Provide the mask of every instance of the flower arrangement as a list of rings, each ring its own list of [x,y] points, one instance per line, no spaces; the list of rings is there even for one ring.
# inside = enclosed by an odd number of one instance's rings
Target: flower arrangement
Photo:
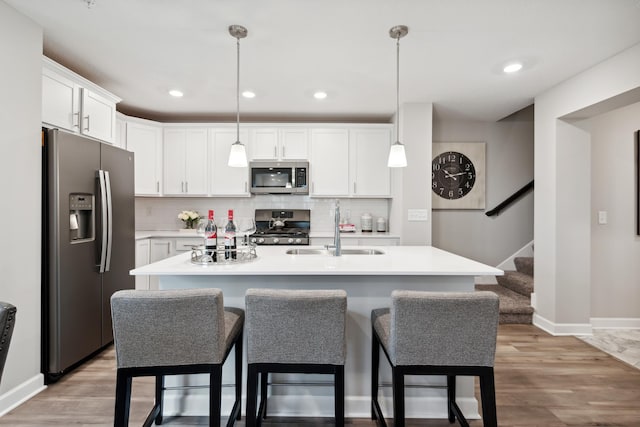
[[[178,219],[182,220],[185,224],[185,228],[188,229],[192,229],[198,224],[200,217],[200,215],[195,211],[187,211],[186,210],[178,214]]]

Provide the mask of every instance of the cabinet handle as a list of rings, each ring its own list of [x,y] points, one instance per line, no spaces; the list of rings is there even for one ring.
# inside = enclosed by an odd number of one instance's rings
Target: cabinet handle
[[[160,191],[159,188],[159,181],[157,181],[156,184],[156,190],[159,194]]]
[[[75,123],[73,119],[72,117],[72,127],[77,128],[81,127],[80,126],[80,113],[74,113],[71,115],[77,117],[77,121]]]
[[[283,145],[282,150],[282,157],[285,158],[285,148]]]
[[[188,182],[185,182],[185,193],[188,193],[189,192],[188,187]]]
[[[244,186],[244,191],[247,192],[248,192],[248,185],[247,181],[245,181]]]
[[[356,186],[356,182],[354,182],[353,185],[353,193],[356,194],[357,194]]]
[[[278,147],[274,146],[274,158],[277,158],[277,148]]]
[[[90,115],[86,115],[88,116],[85,116],[86,123],[86,127],[85,129],[88,133],[90,130]]]

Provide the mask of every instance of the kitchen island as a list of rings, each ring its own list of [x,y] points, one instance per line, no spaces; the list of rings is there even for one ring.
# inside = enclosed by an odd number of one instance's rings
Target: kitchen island
[[[400,246],[368,248],[364,252],[361,246],[343,247],[343,252],[363,252],[367,254],[344,254],[338,258],[327,253],[287,254],[287,251],[305,250],[311,252],[320,247],[259,246],[257,250],[257,258],[249,262],[203,266],[191,264],[190,253],[181,254],[131,271],[133,275],[158,275],[160,289],[173,289],[203,287],[221,288],[224,294],[225,305],[244,308],[244,295],[248,288],[317,289],[344,289],[348,295],[347,334],[347,359],[345,367],[345,417],[370,417],[370,397],[371,335],[370,314],[372,309],[390,305],[390,294],[395,289],[443,291],[474,291],[474,276],[503,275],[501,270],[429,246]],[[333,389],[319,384],[331,378],[323,375],[273,375],[272,382],[281,384],[270,388],[269,414],[287,416],[333,416]],[[408,388],[406,394],[406,417],[447,418],[445,378],[435,377],[416,377],[407,379],[407,384],[420,384],[434,386],[426,388]],[[208,395],[206,389],[167,390],[165,414],[204,415],[208,413]],[[469,418],[478,418],[478,403],[474,396],[473,378],[458,378],[458,404]],[[173,385],[206,385],[206,377],[177,377]],[[391,414],[391,387],[382,387],[380,403],[385,413]],[[233,362],[232,357],[224,367],[224,383],[232,384]],[[233,388],[225,388],[223,392],[223,409],[231,409]],[[385,362],[381,362],[381,384],[390,383],[390,370]],[[312,385],[291,386],[290,382],[313,381]]]

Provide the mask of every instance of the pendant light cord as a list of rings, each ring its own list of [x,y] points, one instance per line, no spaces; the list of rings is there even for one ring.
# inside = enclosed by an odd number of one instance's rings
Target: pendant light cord
[[[239,129],[240,117],[239,106],[240,92],[239,88],[240,70],[240,45],[239,38],[237,38],[237,89],[236,93],[237,109],[237,141],[240,141],[239,134]]]
[[[397,87],[396,94],[396,104],[397,109],[396,120],[396,142],[399,142],[399,125],[400,127],[399,118],[400,118],[399,113],[399,92],[400,88],[399,69],[400,71],[399,63],[400,47],[399,43],[400,39],[400,35],[398,35],[397,39],[397,50],[396,73],[396,84],[397,82],[396,89]]]

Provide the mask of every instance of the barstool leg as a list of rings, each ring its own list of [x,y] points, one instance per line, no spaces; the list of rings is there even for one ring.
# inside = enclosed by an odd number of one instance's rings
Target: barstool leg
[[[115,415],[114,416],[114,427],[128,427],[130,404],[132,378],[118,369],[117,371],[116,390]]]
[[[259,414],[258,416],[262,419],[266,419],[267,415],[268,391],[268,380],[269,372],[262,372],[260,376],[260,403]]]
[[[455,413],[453,407],[455,403],[456,393],[456,376],[448,375],[447,378],[447,399],[448,419],[450,423],[455,422]]]
[[[257,396],[258,382],[258,371],[256,366],[249,363],[247,371],[247,385],[246,408],[246,414],[245,419],[246,427],[255,427],[256,423]]]
[[[209,389],[210,393],[209,406],[209,427],[220,427],[221,401],[221,395],[222,365],[215,365],[210,372],[210,385]]]
[[[405,413],[404,390],[404,373],[396,367],[392,367],[392,380],[393,396],[394,418],[394,427],[405,427]]]
[[[483,423],[484,427],[497,427],[496,401],[495,400],[495,390],[494,373],[493,368],[485,368],[480,376],[480,384],[483,416]]]
[[[156,425],[161,425],[163,420],[163,404],[164,382],[164,376],[158,375],[156,376],[155,391],[155,400],[158,413],[155,419]]]
[[[334,397],[335,401],[334,405],[335,417],[335,423],[336,427],[344,427],[344,365],[340,365],[336,367],[336,371],[334,377]]]
[[[235,345],[235,350],[234,348],[235,356],[235,379],[236,403],[238,406],[236,420],[241,420],[241,408],[242,386],[242,376],[243,354],[243,335],[241,331]],[[230,415],[233,417],[233,414]]]
[[[372,399],[371,406],[371,419],[376,421],[377,417],[376,412],[376,407],[378,400],[379,378],[379,368],[380,348],[380,344],[378,338],[374,329],[372,327],[372,356],[371,379],[371,395]]]

